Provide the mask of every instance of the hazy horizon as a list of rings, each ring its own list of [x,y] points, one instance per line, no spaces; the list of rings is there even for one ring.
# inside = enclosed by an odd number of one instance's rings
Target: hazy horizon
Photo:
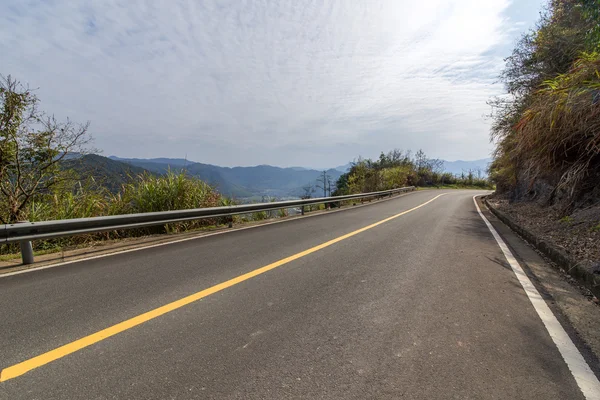
[[[129,159],[150,160],[163,159],[186,160],[191,163],[209,164],[221,167],[233,168],[238,167],[249,167],[268,166],[282,168],[302,168],[315,170],[336,169],[356,161],[357,160],[351,160],[345,163],[334,165],[336,166],[321,166],[289,165],[259,164],[237,165],[224,165],[211,163],[207,163],[183,157],[164,157],[160,156],[156,157],[132,157],[115,155],[115,154],[106,155],[102,153],[97,154],[109,158],[115,158],[123,160]],[[448,160],[437,158],[445,162],[453,163],[460,162],[470,163],[475,162],[492,160],[489,156],[484,158],[469,160],[463,160],[459,159],[455,160]],[[436,159],[436,157],[429,157],[432,159]]]

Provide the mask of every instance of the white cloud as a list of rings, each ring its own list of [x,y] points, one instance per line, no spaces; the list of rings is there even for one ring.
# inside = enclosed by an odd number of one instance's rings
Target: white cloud
[[[336,165],[360,155],[376,157],[379,151],[394,148],[423,148],[432,156],[454,159],[483,158],[490,152],[486,99],[503,91],[494,81],[503,60],[493,50],[506,42],[515,25],[504,17],[510,0],[433,0],[420,2],[395,0],[281,1],[99,1],[37,1],[9,0],[8,12],[0,16],[0,54],[5,55],[0,73],[13,75],[38,87],[43,107],[60,116],[82,121],[91,120],[97,147],[103,148],[106,154],[141,157],[176,156],[216,164]]]

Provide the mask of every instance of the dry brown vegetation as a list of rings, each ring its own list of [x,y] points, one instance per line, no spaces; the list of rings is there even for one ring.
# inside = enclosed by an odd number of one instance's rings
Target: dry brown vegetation
[[[549,4],[536,30],[525,35],[507,61],[507,66],[502,77],[511,96],[492,101],[494,121],[492,136],[497,143],[495,159],[490,169],[492,179],[496,182],[499,192],[508,194],[512,200],[536,199],[547,205],[559,204],[565,213],[592,204],[600,199],[600,80],[600,0],[553,0]]]

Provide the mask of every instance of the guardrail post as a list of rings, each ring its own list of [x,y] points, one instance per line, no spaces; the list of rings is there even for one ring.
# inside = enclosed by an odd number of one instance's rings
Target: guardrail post
[[[32,245],[31,241],[21,241],[20,244],[21,253],[22,257],[22,262],[24,265],[33,264],[34,262],[34,257]]]
[[[301,207],[301,215],[305,215],[305,207],[303,204]]]
[[[19,241],[22,259],[23,266],[24,265],[34,264],[34,256],[33,252],[32,243],[31,241]],[[15,223],[21,223],[26,223],[30,222],[26,220],[24,221],[19,221]]]

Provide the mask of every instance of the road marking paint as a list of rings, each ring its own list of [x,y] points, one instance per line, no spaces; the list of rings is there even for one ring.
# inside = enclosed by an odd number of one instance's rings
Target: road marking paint
[[[387,198],[378,200],[376,202],[363,204],[349,208],[342,208],[335,210],[331,210],[326,213],[319,213],[310,215],[298,216],[282,220],[263,223],[255,225],[242,227],[205,234],[200,234],[196,236],[179,239],[123,250],[67,261],[36,267],[28,268],[12,272],[4,273],[0,273],[0,279],[6,277],[23,274],[56,267],[107,257],[127,253],[178,243],[224,234],[246,230],[276,224],[300,220],[302,219],[330,215],[339,212],[354,210],[359,208],[382,203],[388,201],[400,198],[411,194],[418,193],[418,190]]]
[[[522,268],[504,241],[482,212],[476,200],[477,194],[473,199],[478,212],[495,239],[532,304],[542,321],[576,381],[586,400],[600,400],[600,383],[595,375],[564,329],[561,325]]]
[[[208,296],[245,281],[315,252],[354,236],[416,210],[432,202],[447,193],[443,193],[417,206],[362,228],[328,241],[316,246],[234,278],[211,287],[137,316],[52,350],[4,369],[0,373],[0,383],[15,378],[24,374],[33,369],[37,368],[115,335]]]

